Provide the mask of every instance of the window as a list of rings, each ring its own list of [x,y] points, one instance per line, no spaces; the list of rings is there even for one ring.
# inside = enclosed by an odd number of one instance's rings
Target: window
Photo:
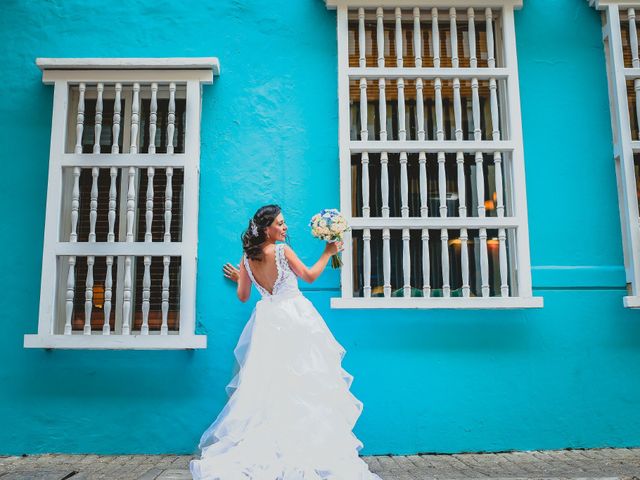
[[[38,334],[25,336],[25,347],[49,348],[120,349],[161,349],[206,348],[206,335],[195,335],[195,296],[200,140],[201,84],[210,83],[220,70],[216,58],[174,59],[124,59],[36,59],[43,72],[43,83],[54,85],[54,97]]]
[[[353,229],[345,239],[341,297],[332,299],[333,308],[507,308],[542,307],[542,298],[532,297],[521,124],[513,10],[514,3],[506,0],[502,8],[484,8],[477,0],[463,8],[456,2],[446,6],[415,0],[409,9],[406,2],[389,1],[387,7],[371,0],[327,0],[327,6],[337,8],[338,37],[339,141],[341,195],[340,204]]]
[[[639,129],[640,107],[640,64],[638,46],[638,23],[636,17],[636,9],[640,8],[640,2],[624,2],[624,9],[616,2],[602,2],[590,0],[591,5],[602,11],[603,27],[603,38],[608,78],[613,138],[613,152],[617,179],[619,204],[628,295],[623,300],[625,307],[640,307],[640,222],[638,204],[640,196],[640,133]]]

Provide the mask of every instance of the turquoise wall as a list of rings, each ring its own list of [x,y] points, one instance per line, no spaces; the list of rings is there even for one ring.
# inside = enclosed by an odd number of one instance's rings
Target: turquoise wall
[[[3,66],[0,120],[3,267],[0,271],[2,330],[0,344],[0,454],[48,452],[144,453],[193,452],[200,434],[223,407],[233,364],[232,350],[258,295],[245,305],[236,300],[233,285],[221,275],[221,264],[241,258],[239,235],[253,211],[263,203],[281,203],[290,228],[292,246],[307,263],[315,261],[323,246],[309,237],[305,223],[319,209],[338,205],[337,112],[335,12],[326,10],[322,0],[232,0],[212,2],[131,1],[126,3],[73,0],[62,2],[5,0],[0,7],[0,60]],[[640,445],[640,313],[622,308],[625,285],[605,72],[599,16],[584,0],[528,0],[516,16],[534,289],[545,301],[544,309],[525,311],[382,311],[330,310],[329,298],[338,294],[339,276],[330,270],[305,290],[347,352],[343,366],[356,377],[351,390],[366,406],[354,432],[365,442],[365,454],[479,451]],[[52,87],[43,85],[35,57],[139,57],[218,56],[223,70],[215,84],[204,88],[197,305],[197,330],[208,335],[208,350],[165,352],[24,350],[23,334],[36,333],[51,121]]]

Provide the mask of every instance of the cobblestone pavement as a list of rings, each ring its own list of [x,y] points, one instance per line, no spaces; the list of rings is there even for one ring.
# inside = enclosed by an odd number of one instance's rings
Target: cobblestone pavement
[[[640,480],[640,448],[632,449],[611,449],[567,450],[470,454],[432,454],[401,456],[375,456],[363,457],[373,471],[386,480],[495,479],[505,480],[546,479],[559,479]],[[192,456],[163,455],[124,455],[110,456],[88,455],[62,455],[47,454],[43,455],[0,457],[0,480],[93,480],[106,479],[129,480],[182,480],[191,478],[188,471],[188,463]]]

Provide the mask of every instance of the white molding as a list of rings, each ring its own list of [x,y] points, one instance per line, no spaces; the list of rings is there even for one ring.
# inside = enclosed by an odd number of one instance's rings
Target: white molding
[[[126,349],[137,350],[168,350],[201,349],[207,348],[207,335],[190,335],[180,334],[158,335],[154,334],[144,335],[103,335],[99,334],[89,335],[76,334],[70,335],[38,335],[24,335],[24,348],[31,348],[99,350],[109,349],[116,350]]]
[[[181,168],[188,164],[189,160],[193,161],[193,158],[185,154],[152,154],[142,153],[125,155],[121,154],[81,154],[70,153],[60,155],[60,165],[63,167],[71,167],[80,165],[84,168],[97,167],[103,168],[114,167],[119,167],[119,168],[131,166],[144,168],[151,167],[163,168],[170,166],[177,168]]]
[[[389,270],[388,237],[389,229],[474,229],[501,228],[510,229],[511,273],[514,283],[511,293],[514,297],[484,297],[477,299],[462,297],[437,299],[416,297],[400,299],[387,297],[371,299],[353,298],[352,232],[345,234],[344,267],[341,273],[341,299],[332,299],[331,306],[337,308],[523,308],[543,306],[541,299],[532,299],[531,272],[527,218],[526,189],[514,19],[514,10],[523,4],[518,1],[471,0],[463,4],[455,0],[325,0],[327,7],[337,9],[340,182],[340,208],[354,230],[381,229],[383,234],[383,265],[385,293],[389,293]],[[504,178],[510,179],[511,195],[506,206],[508,212],[514,212],[512,217],[489,217],[483,216],[462,218],[454,216],[446,218],[441,202],[440,217],[385,217],[383,198],[383,218],[368,218],[366,212],[358,212],[363,217],[353,217],[351,205],[351,154],[366,153],[399,153],[402,159],[407,153],[437,154],[440,160],[444,153],[462,153],[505,153],[510,160],[508,169],[503,172]],[[349,106],[351,100],[349,83],[355,81],[361,84],[361,98],[366,98],[366,89],[362,89],[363,79],[379,80],[388,78],[407,79],[435,79],[436,105],[442,79],[470,79],[477,84],[478,79],[488,79],[500,83],[503,97],[502,102],[506,120],[501,120],[501,132],[507,140],[483,139],[477,132],[474,140],[443,140],[444,136],[439,125],[438,140],[403,140],[403,127],[399,125],[399,140],[378,140],[366,135],[367,131],[364,127],[359,138],[351,140]],[[348,47],[348,20],[357,13],[361,33],[363,15],[372,17],[377,7],[387,8],[388,15],[395,6],[396,34],[401,29],[396,25],[402,14],[401,8],[429,7],[425,13],[433,8],[469,8],[470,16],[475,8],[479,13],[495,7],[500,12],[496,27],[496,40],[501,49],[496,55],[505,65],[498,68],[478,68],[472,60],[473,68],[384,67],[384,61],[378,58],[378,66],[366,67],[361,52],[359,66],[349,66]],[[402,92],[398,89],[398,109],[401,120],[404,103]],[[383,174],[381,182],[384,193],[387,179]],[[444,173],[439,174],[439,184],[444,184]],[[436,118],[443,113],[436,108]],[[442,263],[446,268],[446,257]]]
[[[376,67],[349,67],[347,71],[350,78],[357,79],[363,78],[376,79],[383,78],[387,79],[396,78],[402,78],[406,79],[421,78],[424,80],[437,78],[446,79],[458,78],[459,79],[487,79],[494,78],[498,80],[507,78],[510,73],[509,69],[500,67],[496,68],[454,68],[448,67],[440,68],[420,67],[422,68],[408,67],[399,68],[397,67],[382,68]]]
[[[417,153],[421,152],[430,153],[444,152],[448,153],[467,152],[471,153],[480,152],[491,153],[496,151],[505,152],[509,152],[514,150],[517,144],[510,140],[482,140],[478,141],[468,140],[459,141],[453,140],[429,140],[425,141],[413,140],[404,140],[406,141],[394,140],[383,141],[375,140],[364,141],[358,140],[349,140],[348,145],[352,153],[358,153],[362,152],[377,153],[383,152],[392,153],[396,152]]]
[[[640,224],[633,153],[640,150],[640,142],[632,140],[628,105],[627,80],[640,77],[640,69],[624,68],[622,40],[620,24],[620,7],[633,6],[620,2],[594,2],[590,4],[606,11],[603,20],[603,41],[607,66],[611,120],[612,124],[614,161],[616,168],[616,175],[624,257],[626,279],[631,285],[631,295],[623,297],[623,305],[628,308],[635,308],[639,306],[640,290]]]
[[[206,348],[206,335],[194,335],[196,311],[195,305],[197,265],[200,144],[200,127],[202,96],[202,83],[210,83],[219,72],[219,64],[216,58],[176,59],[40,59],[36,62],[43,72],[43,83],[54,83],[54,94],[44,246],[43,253],[38,335],[25,335],[24,344],[27,348],[113,349],[169,349]],[[151,332],[147,335],[121,334],[122,291],[114,292],[119,303],[114,306],[116,314],[115,330],[107,334],[95,331],[80,336],[75,331],[66,335],[58,335],[60,313],[56,296],[63,284],[58,270],[60,256],[117,256],[119,273],[123,270],[122,261],[125,256],[180,257],[180,279],[168,288],[180,289],[179,332]],[[184,175],[182,217],[182,241],[138,242],[125,242],[122,237],[113,242],[80,242],[60,241],[63,193],[63,171],[75,167],[127,168],[170,167],[183,170]],[[125,104],[121,122],[122,154],[65,154],[67,129],[76,126],[66,120],[76,105],[69,96],[70,87],[79,82],[86,83],[89,90],[97,87],[91,83],[109,84],[112,89],[118,81],[126,88],[122,93]],[[176,98],[186,99],[185,152],[178,154],[168,153],[162,154],[130,153],[131,95],[131,84],[142,84],[146,87],[153,82],[177,86]],[[127,180],[123,174],[118,191],[121,210],[126,204],[124,198]],[[120,222],[124,222],[125,216],[122,209],[119,214]],[[114,280],[119,290],[123,282]]]
[[[408,298],[402,297],[381,298],[383,297],[357,298],[330,298],[330,308],[339,309],[455,309],[510,309],[543,308],[543,297],[447,297],[412,297]]]
[[[640,1],[631,1],[609,0],[588,0],[590,6],[591,6],[598,10],[605,10],[608,6],[612,5],[616,5],[621,8],[629,8],[640,7]]]
[[[217,57],[169,57],[147,58],[52,58],[40,57],[36,59],[36,64],[42,71],[49,70],[71,69],[74,70],[94,70],[99,69],[103,70],[107,69],[111,70],[130,69],[142,69],[165,70],[169,69],[178,70],[211,70],[215,76],[220,75],[220,64]]]
[[[629,308],[640,308],[640,296],[626,296],[624,297],[623,298],[623,303],[624,307]]]
[[[491,229],[506,228],[520,228],[523,222],[517,218],[513,217],[347,217],[350,226],[355,229],[362,229],[366,228],[377,229],[389,228],[392,229],[401,229],[405,228],[416,229],[426,228],[433,229],[445,228],[450,229],[466,228],[470,229],[487,228]]]
[[[477,8],[490,7],[500,8],[507,6],[512,6],[517,9],[522,7],[522,0],[420,0],[325,0],[327,9],[335,9],[339,7],[343,7],[354,8],[359,7],[370,8],[383,7],[387,8],[402,7],[406,8],[421,7],[431,7],[447,8],[451,7],[464,8],[473,7]]]

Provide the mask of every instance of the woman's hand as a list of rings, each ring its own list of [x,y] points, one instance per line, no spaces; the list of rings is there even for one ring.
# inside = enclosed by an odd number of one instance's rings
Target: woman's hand
[[[223,267],[223,273],[225,277],[235,282],[238,282],[239,276],[239,265],[235,267],[230,263],[226,263]]]
[[[329,254],[330,255],[334,255],[343,250],[343,243],[342,241],[339,241],[335,242],[327,242],[325,248],[325,252]]]

